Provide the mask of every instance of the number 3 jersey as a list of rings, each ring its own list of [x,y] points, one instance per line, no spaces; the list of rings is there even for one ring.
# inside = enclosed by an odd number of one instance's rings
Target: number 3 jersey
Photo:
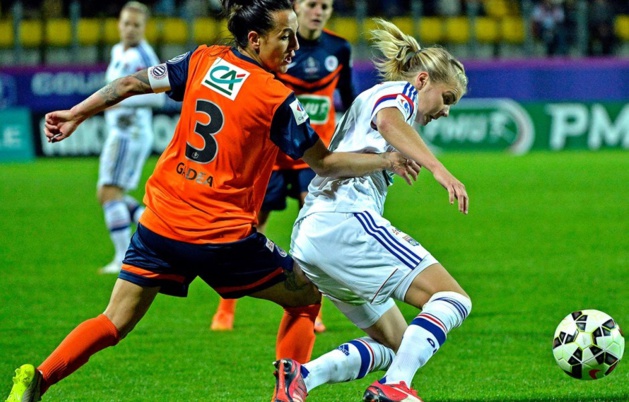
[[[173,100],[182,101],[182,112],[172,140],[161,156],[152,175],[147,182],[145,200],[147,208],[140,222],[153,231],[172,239],[193,243],[219,243],[236,241],[250,234],[261,206],[275,159],[279,150],[297,159],[319,139],[309,123],[307,114],[291,90],[253,60],[231,47],[203,45],[193,51],[149,69],[149,78],[155,91],[171,88],[167,93]]]

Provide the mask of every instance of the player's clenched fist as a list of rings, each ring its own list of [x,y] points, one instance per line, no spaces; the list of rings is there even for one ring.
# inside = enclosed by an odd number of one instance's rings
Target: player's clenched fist
[[[64,111],[57,111],[46,114],[44,128],[45,134],[49,142],[57,142],[69,137],[80,123],[75,117],[71,110],[66,110]]]

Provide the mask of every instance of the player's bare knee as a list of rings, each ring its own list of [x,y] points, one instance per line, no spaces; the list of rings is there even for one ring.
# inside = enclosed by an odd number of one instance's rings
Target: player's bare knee
[[[116,328],[118,332],[119,340],[124,339],[134,328],[138,321],[137,320],[133,321],[119,315],[117,315],[108,309],[103,313],[107,317]]]
[[[283,307],[298,307],[321,303],[321,295],[317,288],[310,283],[309,283],[298,289],[290,289],[290,296],[282,303]]]
[[[107,185],[103,185],[98,188],[97,193],[97,198],[100,204],[103,205],[108,202],[115,200],[120,199],[124,196],[124,192],[122,188],[115,186]]]
[[[321,304],[321,294],[315,286],[311,283],[307,283],[307,284],[303,286],[298,294],[295,298],[296,303],[295,306],[305,306],[315,304]]]
[[[284,272],[286,278],[284,283],[286,288],[291,291],[296,291],[308,287],[315,287],[312,283],[304,273],[301,269],[297,263],[295,263],[292,270]]]

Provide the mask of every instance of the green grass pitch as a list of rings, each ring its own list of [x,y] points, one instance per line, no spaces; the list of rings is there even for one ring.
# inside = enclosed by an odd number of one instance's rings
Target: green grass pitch
[[[473,298],[473,311],[462,327],[454,330],[440,352],[416,375],[413,384],[425,401],[629,401],[629,361],[621,361],[615,373],[599,381],[578,381],[564,374],[552,359],[551,344],[555,327],[565,315],[576,309],[595,308],[606,312],[629,329],[629,153],[620,151],[596,152],[535,153],[518,157],[495,153],[446,154],[441,159],[466,185],[471,198],[470,215],[462,216],[447,201],[447,195],[426,171],[412,188],[398,180],[387,201],[386,216],[399,228],[416,238],[448,268]],[[39,159],[32,164],[0,164],[0,397],[8,396],[14,369],[26,361],[38,365],[73,327],[105,310],[115,277],[97,275],[96,269],[109,261],[113,252],[95,196],[97,158]],[[238,304],[234,332],[213,333],[208,329],[218,296],[200,280],[193,282],[188,299],[159,296],[140,325],[118,345],[93,356],[89,363],[55,386],[44,396],[43,401],[269,401],[274,384],[273,367],[275,336],[282,309],[270,303],[246,298]],[[326,301],[322,309],[328,332],[317,336],[314,357],[362,334]],[[359,401],[366,386],[381,374],[375,373],[357,382],[321,386],[310,393],[310,401]],[[287,212],[272,214],[268,236],[287,248],[296,207],[293,202]],[[403,312],[410,320],[417,312],[403,305]],[[153,157],[145,170],[146,179],[156,161]]]

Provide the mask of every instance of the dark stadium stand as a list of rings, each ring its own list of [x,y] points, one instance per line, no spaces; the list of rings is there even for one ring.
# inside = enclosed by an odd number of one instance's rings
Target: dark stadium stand
[[[436,44],[455,47],[458,53],[464,57],[499,57],[544,55],[531,30],[532,24],[525,4],[532,6],[535,1],[497,0],[483,0],[475,11],[461,8],[462,15],[434,15],[435,9],[425,6],[436,2],[421,2],[429,14],[415,19],[409,15],[391,17],[391,21],[404,31],[414,35],[425,46]],[[77,48],[96,48],[97,62],[102,62],[108,57],[108,48],[119,41],[116,16],[93,17],[72,19],[63,17],[47,18],[33,18],[33,13],[24,13],[24,18],[15,20],[10,13],[5,12],[0,19],[0,65],[18,64],[24,61],[12,54],[32,54],[27,63],[48,62],[52,60],[45,54],[71,48],[77,53]],[[157,15],[149,21],[146,30],[146,39],[157,47],[161,57],[170,57],[175,53],[201,43],[210,43],[220,38],[228,37],[225,22],[205,15],[190,19],[172,16]],[[345,38],[358,48],[358,56],[369,39],[366,33],[375,26],[370,16],[361,17],[338,13],[328,22],[328,28]],[[616,40],[616,54],[622,56],[629,55],[629,6],[614,17],[612,29]],[[583,45],[579,49],[575,41],[579,34],[573,25],[571,36],[571,56],[586,55]],[[59,60],[68,57],[62,54]]]
[[[419,19],[415,25],[411,17],[393,17],[392,21],[406,32],[413,32],[413,26],[417,26],[418,31],[416,36],[424,43],[435,43],[445,41],[445,43],[464,44],[473,39],[481,43],[492,43],[505,42],[513,44],[522,44],[525,38],[525,22],[520,16],[504,15],[503,17],[487,16],[477,17],[474,22],[465,16],[447,17],[426,17]],[[191,29],[188,21],[178,17],[152,19],[148,24],[146,35],[149,42],[178,44],[195,43],[204,43],[213,40],[222,29],[221,22],[209,17],[201,17],[194,20]],[[71,20],[64,18],[55,18],[44,21],[32,19],[22,20],[18,27],[19,37],[17,44],[27,48],[35,48],[44,44],[50,46],[63,47],[72,45],[73,35]],[[117,19],[112,17],[103,19],[95,18],[83,18],[78,21],[76,30],[78,45],[94,45],[100,43],[111,45],[118,41]],[[332,19],[328,25],[331,30],[344,37],[354,44],[366,39],[362,36],[358,20],[353,17],[338,16]],[[16,46],[12,19],[0,20],[0,48],[10,48]],[[629,42],[629,15],[618,15],[615,19],[614,27],[616,35],[621,42]],[[366,31],[372,28],[372,20],[366,19],[362,31]]]

